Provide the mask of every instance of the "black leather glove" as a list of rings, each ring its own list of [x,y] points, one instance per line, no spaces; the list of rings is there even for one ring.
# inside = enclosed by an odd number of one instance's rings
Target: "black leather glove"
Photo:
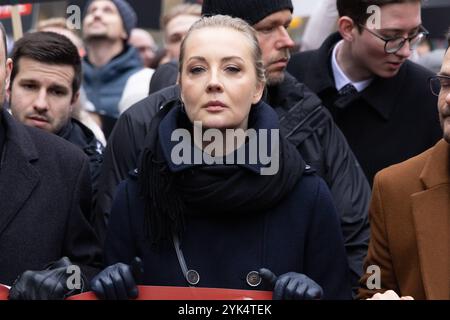
[[[124,300],[136,298],[138,295],[138,289],[136,286],[136,282],[138,282],[141,275],[143,273],[142,262],[140,258],[135,257],[130,266],[123,263],[117,263],[106,268],[94,277],[91,282],[91,289],[99,299],[114,300]]]
[[[261,268],[259,271],[261,278],[269,283],[273,288],[273,300],[306,300],[321,299],[323,295],[323,290],[318,284],[304,274],[292,272],[284,274],[278,277],[271,271],[265,268]]]
[[[86,281],[84,276],[80,272],[80,285],[78,288],[74,288],[69,279],[73,274],[68,268],[69,266],[73,265],[68,257],[64,257],[56,262],[51,264],[47,269],[39,271],[26,271],[16,279],[9,292],[9,300],[61,300],[71,295],[83,292]]]

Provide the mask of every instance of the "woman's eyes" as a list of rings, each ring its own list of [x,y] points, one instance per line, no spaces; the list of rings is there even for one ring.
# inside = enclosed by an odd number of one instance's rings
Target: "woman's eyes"
[[[223,70],[228,73],[234,73],[232,74],[239,73],[241,70],[241,68],[237,66],[232,65],[230,66],[226,66]],[[189,69],[189,73],[196,75],[206,71],[206,68],[197,66],[196,67],[192,67]]]
[[[228,66],[224,69],[227,71],[233,73],[237,73],[241,71],[241,69],[239,67],[235,66]]]
[[[193,74],[198,74],[206,70],[204,69],[206,68],[200,67],[193,67],[191,68],[190,68],[189,72]]]

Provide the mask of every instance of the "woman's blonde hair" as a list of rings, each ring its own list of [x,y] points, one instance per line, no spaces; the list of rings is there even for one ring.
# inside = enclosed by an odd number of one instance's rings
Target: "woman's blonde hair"
[[[208,17],[203,17],[192,25],[181,44],[179,60],[179,74],[181,75],[183,68],[183,63],[185,52],[185,45],[187,40],[194,31],[206,28],[228,28],[239,32],[248,38],[251,48],[254,65],[258,81],[265,83],[266,82],[264,65],[262,58],[262,53],[256,36],[256,32],[253,27],[243,20],[239,18],[235,18],[224,15],[216,15]]]

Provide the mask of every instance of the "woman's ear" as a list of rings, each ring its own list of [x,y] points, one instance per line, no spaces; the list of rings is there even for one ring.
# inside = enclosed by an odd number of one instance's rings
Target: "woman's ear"
[[[254,104],[258,103],[261,99],[262,98],[265,87],[265,83],[266,82],[258,81],[256,85],[256,89],[253,95],[252,104]]]
[[[354,37],[354,33],[355,29],[358,29],[358,25],[357,27],[354,22],[351,18],[347,16],[344,16],[338,19],[338,30],[344,40],[351,42],[353,41]]]

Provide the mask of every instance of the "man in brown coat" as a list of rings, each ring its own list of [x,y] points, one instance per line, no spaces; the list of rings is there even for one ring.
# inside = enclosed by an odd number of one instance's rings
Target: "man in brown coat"
[[[450,50],[447,51],[440,74],[430,79],[430,86],[434,94],[439,96],[438,106],[441,123],[445,136],[432,148],[419,155],[404,162],[380,171],[375,178],[370,211],[371,227],[371,238],[365,265],[366,274],[361,278],[359,298],[389,299],[409,296],[415,299],[450,299],[450,152]]]

